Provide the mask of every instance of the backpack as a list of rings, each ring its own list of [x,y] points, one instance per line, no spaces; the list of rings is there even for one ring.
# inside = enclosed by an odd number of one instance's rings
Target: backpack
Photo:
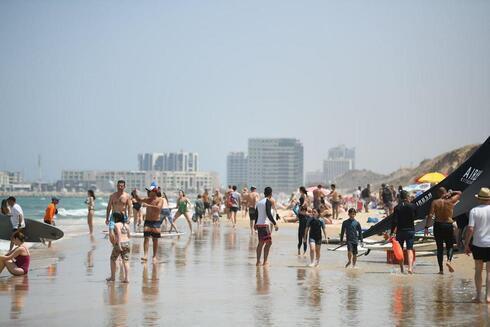
[[[233,193],[230,193],[227,199],[227,206],[230,207],[238,207],[238,199],[234,196],[235,192],[231,192]]]
[[[386,187],[382,190],[382,194],[383,202],[389,202],[393,201],[393,195],[390,189]]]

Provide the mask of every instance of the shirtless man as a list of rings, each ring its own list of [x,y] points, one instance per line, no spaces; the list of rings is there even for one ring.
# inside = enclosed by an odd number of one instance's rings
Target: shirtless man
[[[446,246],[447,256],[447,261],[446,265],[450,272],[455,272],[451,264],[453,253],[454,234],[453,225],[453,209],[457,202],[460,200],[462,192],[458,191],[446,191],[445,187],[440,187],[437,191],[438,199],[432,201],[429,213],[426,219],[425,230],[424,234],[428,236],[428,229],[432,222],[433,217],[434,219],[434,236],[437,246],[437,257],[439,268],[439,274],[443,274],[443,258],[444,242]]]
[[[205,189],[204,193],[202,195],[202,200],[204,204],[204,210],[205,210],[204,214],[204,218],[207,216],[205,215],[209,215],[210,218],[211,216],[211,204],[210,202],[208,189]]]
[[[248,193],[249,195],[247,188],[243,188],[242,192],[241,193],[241,207],[244,208],[243,213],[243,217],[241,218],[246,218],[246,214],[247,216],[249,206],[248,205]]]
[[[256,188],[254,186],[250,186],[250,193],[248,193],[247,200],[248,209],[249,213],[250,223],[251,234],[253,235],[255,231],[253,227],[256,215],[256,205],[260,198],[260,195],[256,192]]]
[[[335,184],[331,184],[331,191],[329,195],[331,204],[332,206],[332,219],[339,219],[339,208],[341,201],[342,197],[338,191],[336,190],[336,186]]]
[[[221,210],[222,198],[222,197],[218,189],[216,189],[214,194],[212,198],[213,204],[218,206],[219,210]]]
[[[324,196],[325,196],[322,189],[322,185],[318,185],[316,189],[313,190],[313,205],[315,210],[319,211],[320,207],[320,205],[324,203]]]
[[[141,260],[145,263],[147,259],[149,244],[149,240],[151,236],[153,243],[153,259],[154,264],[157,260],[158,240],[161,236],[161,228],[160,213],[163,206],[164,202],[163,198],[158,196],[158,188],[156,185],[152,185],[147,190],[148,197],[143,199],[138,196],[136,190],[134,190],[135,198],[142,206],[146,208],[146,218],[144,222],[144,254]]]
[[[111,195],[109,199],[108,204],[106,211],[106,219],[105,223],[109,228],[109,233],[111,236],[114,230],[116,218],[121,217],[125,223],[130,221],[132,210],[131,211],[132,205],[131,196],[124,191],[126,186],[125,180],[119,180],[117,183],[117,191]]]

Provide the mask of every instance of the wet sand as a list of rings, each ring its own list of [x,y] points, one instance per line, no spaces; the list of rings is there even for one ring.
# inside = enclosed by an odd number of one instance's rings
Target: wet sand
[[[102,233],[102,226],[98,224],[93,239],[87,235],[55,243],[53,248],[33,250],[35,257],[28,277],[11,277],[4,272],[0,277],[0,326],[30,326],[42,323],[51,326],[150,326],[173,325],[227,326],[231,324],[276,326],[365,325],[411,325],[424,326],[471,325],[482,326],[490,324],[488,305],[470,303],[473,292],[473,261],[463,254],[456,254],[454,274],[437,275],[436,257],[418,257],[416,261],[416,274],[412,276],[400,274],[397,266],[386,264],[385,252],[376,252],[360,257],[357,269],[345,269],[346,251],[329,251],[323,245],[320,268],[308,268],[309,258],[296,256],[297,224],[280,224],[280,231],[274,234],[269,267],[255,267],[256,235],[251,237],[246,225],[248,220],[241,220],[237,230],[233,230],[223,217],[221,227],[203,226],[191,237],[187,234],[179,238],[160,240],[158,264],[141,263],[142,239],[132,238],[130,284],[104,282],[109,273],[110,245]],[[329,226],[328,235],[335,237],[339,226]],[[178,225],[185,228],[183,219]]]

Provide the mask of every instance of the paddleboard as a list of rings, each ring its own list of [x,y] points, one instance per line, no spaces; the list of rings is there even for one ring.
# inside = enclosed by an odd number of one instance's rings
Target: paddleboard
[[[63,231],[56,227],[36,220],[30,219],[25,219],[25,228],[23,232],[26,237],[25,242],[43,242],[47,240],[57,240],[63,237],[64,235]],[[0,213],[0,239],[5,240],[10,240],[13,228],[9,217]]]

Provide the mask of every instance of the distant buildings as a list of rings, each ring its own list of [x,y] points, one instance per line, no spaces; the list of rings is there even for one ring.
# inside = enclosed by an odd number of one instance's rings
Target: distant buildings
[[[248,186],[248,158],[244,152],[230,152],[227,157],[227,185],[236,185],[240,189]]]
[[[23,172],[14,171],[16,172],[10,171],[0,171],[0,190],[5,191],[28,191],[31,189],[31,185],[24,182]]]
[[[140,171],[175,171],[194,172],[199,171],[199,159],[197,153],[189,152],[177,152],[175,153],[146,153],[138,154],[138,167]]]
[[[249,185],[254,185],[261,193],[266,186],[270,186],[276,192],[291,192],[297,189],[303,182],[303,145],[299,140],[290,138],[253,138],[248,140],[248,168],[247,172]]]
[[[217,174],[212,172],[156,171],[73,171],[64,170],[62,173],[62,178],[58,186],[61,189],[65,189],[68,191],[84,191],[88,189],[94,189],[99,191],[108,192],[114,191],[118,180],[125,180],[127,190],[137,189],[142,190],[147,187],[155,180],[164,191],[169,192],[181,190],[192,193],[197,192],[201,192],[205,189],[211,190],[219,187],[219,178]]]
[[[341,176],[350,170],[355,169],[355,148],[348,148],[344,145],[342,145],[328,149],[328,157],[323,162],[322,171],[308,172],[306,174],[306,184],[309,186],[320,184],[327,184],[335,182],[335,179]]]

